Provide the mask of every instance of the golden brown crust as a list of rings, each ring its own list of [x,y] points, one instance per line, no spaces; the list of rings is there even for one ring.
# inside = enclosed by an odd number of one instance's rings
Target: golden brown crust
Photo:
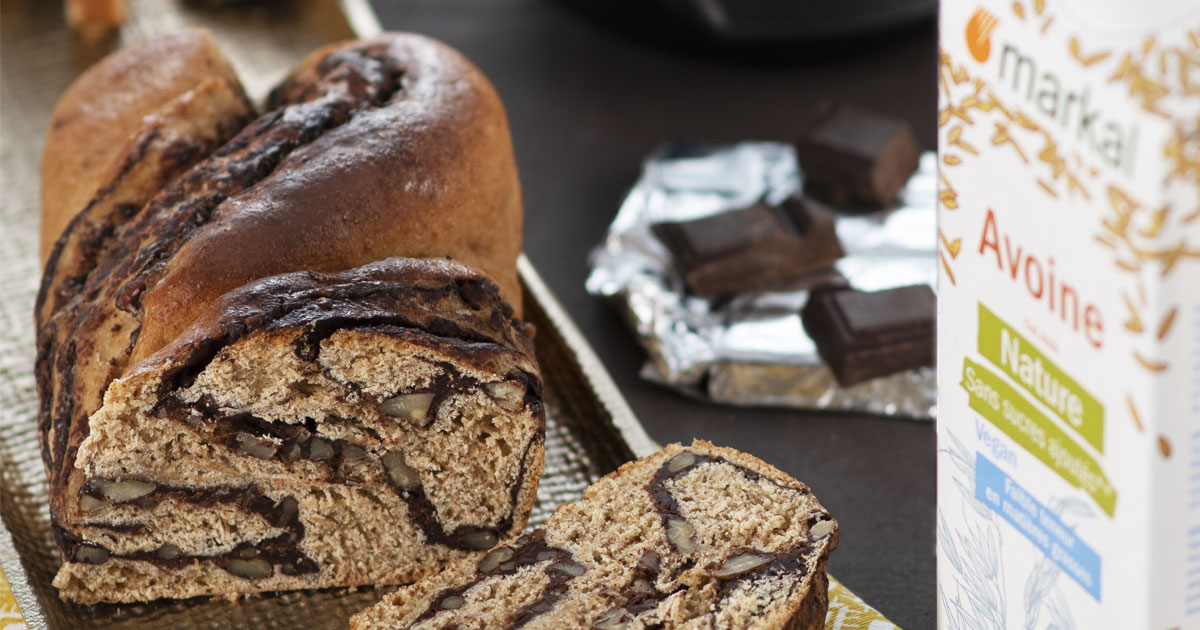
[[[74,216],[50,249],[42,283],[44,287],[64,287],[72,278],[84,276],[92,270],[99,255],[108,247],[124,225],[135,217],[152,197],[168,183],[225,142],[248,122],[252,112],[239,87],[231,85],[222,78],[212,77],[177,97],[142,119],[141,125],[111,162],[101,179],[102,183],[86,207]],[[50,294],[39,297],[36,318],[45,322],[69,298],[69,294]]]
[[[252,190],[221,205],[209,224],[193,235],[163,271],[162,280],[146,292],[142,304],[147,316],[131,360],[147,356],[178,334],[202,305],[231,289],[258,278],[297,270],[334,271],[359,266],[388,256],[449,257],[481,271],[500,286],[502,296],[520,318],[520,290],[514,265],[520,248],[521,208],[518,181],[502,104],[487,80],[456,51],[423,37],[410,35],[363,41],[350,45],[361,50],[386,44],[386,53],[402,63],[401,90],[387,107],[367,111],[289,155],[270,178]]]
[[[240,91],[240,84],[231,66],[217,48],[209,33],[201,29],[189,29],[143,41],[114,53],[87,70],[67,90],[59,100],[52,115],[46,138],[41,170],[42,220],[40,250],[43,261],[48,257],[52,245],[72,217],[90,201],[105,182],[104,177],[120,159],[127,140],[141,127],[143,118],[211,77],[222,78]]]
[[[477,351],[478,369],[497,372],[513,367],[526,371],[536,380],[538,372],[533,343],[500,298],[495,284],[485,276],[463,265],[437,259],[390,258],[338,273],[295,272],[266,277],[226,293],[209,303],[191,325],[170,343],[126,372],[125,377],[165,369],[172,372],[192,368],[211,359],[222,347],[251,332],[276,325],[278,320],[287,317],[290,326],[307,325],[315,330],[330,326],[325,335],[354,321],[356,326],[394,325],[416,330],[439,330],[440,336],[483,345],[471,349]],[[432,297],[440,294],[453,295],[459,301],[443,303]],[[304,311],[319,299],[323,305],[300,318],[296,314]],[[494,350],[503,349],[521,356],[518,360]]]

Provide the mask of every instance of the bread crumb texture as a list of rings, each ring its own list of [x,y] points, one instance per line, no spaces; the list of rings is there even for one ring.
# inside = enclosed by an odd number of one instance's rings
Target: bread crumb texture
[[[837,524],[804,485],[751,456],[698,441],[689,446],[671,445],[655,455],[627,464],[589,487],[583,500],[561,506],[544,527],[494,549],[482,558],[462,561],[429,580],[407,586],[351,620],[354,630],[394,629],[593,628],[604,630],[658,628],[823,628],[827,604],[826,560],[838,541]]]

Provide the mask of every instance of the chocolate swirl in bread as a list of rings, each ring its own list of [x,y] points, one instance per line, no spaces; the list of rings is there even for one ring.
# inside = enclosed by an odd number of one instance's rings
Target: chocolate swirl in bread
[[[633,630],[643,628],[722,628],[819,630],[824,627],[827,605],[826,559],[838,543],[837,524],[803,485],[749,455],[698,441],[687,447],[672,445],[654,455],[626,465],[590,486],[581,502],[561,506],[544,526],[510,544],[497,546],[480,560],[465,560],[425,582],[406,587],[350,620],[354,630],[455,628],[474,629],[595,628],[601,630]]]
[[[520,199],[503,111],[490,85],[465,59],[441,44],[413,35],[389,35],[316,51],[271,93],[264,113],[252,121],[241,88],[224,77],[207,77],[140,123],[87,207],[70,222],[50,253],[37,306],[39,420],[51,491],[51,521],[66,562],[55,581],[64,596],[88,603],[406,581],[516,534],[529,516],[542,463],[541,384],[528,331],[513,316],[520,297],[514,272],[520,232]],[[86,107],[59,106],[55,117],[87,116]]]

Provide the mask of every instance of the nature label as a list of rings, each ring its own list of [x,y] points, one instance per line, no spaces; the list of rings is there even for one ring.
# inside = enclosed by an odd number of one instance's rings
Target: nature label
[[[1100,453],[1104,453],[1104,411],[1100,402],[1046,357],[1027,339],[981,304],[979,304],[978,351],[1077,432]]]

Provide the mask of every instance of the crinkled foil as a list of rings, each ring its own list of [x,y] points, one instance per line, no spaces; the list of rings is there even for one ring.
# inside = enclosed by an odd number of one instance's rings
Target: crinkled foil
[[[691,395],[721,403],[855,411],[919,419],[935,418],[936,385],[933,367],[907,371],[846,387],[839,386],[803,327],[799,313],[808,298],[808,288],[841,275],[856,289],[877,290],[919,283],[936,284],[936,155],[923,154],[918,171],[908,180],[896,208],[863,215],[840,214],[836,229],[846,255],[829,271],[812,274],[793,290],[750,293],[713,301],[688,294],[667,250],[649,228],[656,222],[689,220],[751,205],[762,198],[773,205],[802,190],[803,180],[792,145],[773,142],[747,142],[734,144],[666,143],[646,159],[641,176],[626,197],[602,244],[593,251],[586,290],[618,304],[649,356],[641,376]]]

